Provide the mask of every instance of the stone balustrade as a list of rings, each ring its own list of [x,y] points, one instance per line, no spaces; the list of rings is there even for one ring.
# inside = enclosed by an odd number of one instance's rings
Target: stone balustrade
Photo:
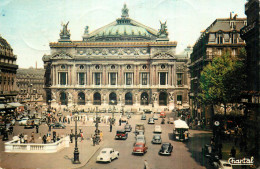
[[[69,143],[70,141],[69,136],[67,136],[58,141],[54,143],[43,144],[31,143],[20,143],[20,139],[16,136],[15,136],[12,141],[6,142],[5,145],[5,152],[12,153],[53,153],[57,152],[62,149],[66,147],[69,147]]]

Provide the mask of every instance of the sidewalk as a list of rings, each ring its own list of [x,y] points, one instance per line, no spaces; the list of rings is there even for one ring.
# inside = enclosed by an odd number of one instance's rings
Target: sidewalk
[[[36,154],[38,153],[5,153],[4,150],[4,144],[1,140],[0,143],[0,168],[53,168],[57,169],[72,168],[78,168],[84,166],[93,156],[100,148],[102,146],[103,142],[102,141],[100,145],[93,146],[91,141],[88,137],[87,141],[86,139],[82,142],[78,141],[79,157],[81,164],[72,164],[71,160],[73,159],[73,154],[74,150],[75,142],[71,143],[69,148],[65,148],[56,153]]]

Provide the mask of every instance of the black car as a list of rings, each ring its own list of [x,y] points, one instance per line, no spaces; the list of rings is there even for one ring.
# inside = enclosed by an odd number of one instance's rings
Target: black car
[[[172,149],[173,151],[173,145],[172,147],[171,143],[163,143],[160,150],[159,151],[159,155],[171,155]]]
[[[127,124],[126,123],[125,127],[124,127],[126,132],[131,132],[132,130],[132,129],[131,125]]]
[[[65,125],[59,122],[57,122],[49,125],[53,128],[60,128],[65,129],[67,127]]]
[[[126,140],[128,137],[128,133],[124,130],[117,130],[116,134],[115,139],[122,139]]]

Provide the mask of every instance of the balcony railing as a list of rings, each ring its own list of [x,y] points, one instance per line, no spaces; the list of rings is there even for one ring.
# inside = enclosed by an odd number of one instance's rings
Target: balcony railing
[[[101,105],[101,101],[99,100],[94,100],[93,103],[93,105]]]

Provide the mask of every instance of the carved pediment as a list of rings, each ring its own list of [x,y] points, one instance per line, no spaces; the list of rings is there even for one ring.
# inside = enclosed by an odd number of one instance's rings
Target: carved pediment
[[[73,58],[71,54],[64,52],[60,52],[53,54],[51,58],[54,59],[72,59]]]
[[[155,54],[154,55],[152,58],[157,59],[170,59],[168,58],[173,59],[175,58],[172,54],[165,52],[159,52]]]

